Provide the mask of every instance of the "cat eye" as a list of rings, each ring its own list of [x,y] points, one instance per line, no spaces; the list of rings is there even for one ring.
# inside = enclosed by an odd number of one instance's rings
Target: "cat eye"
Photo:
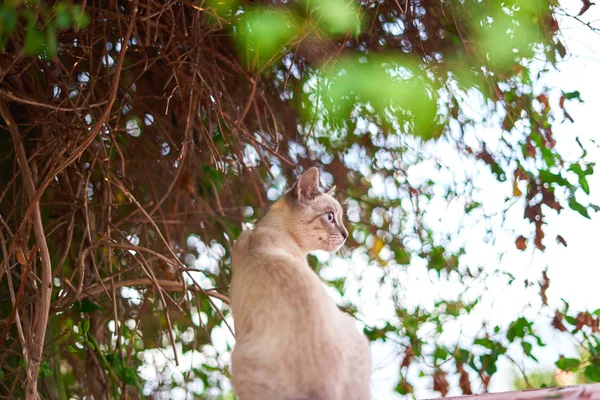
[[[333,212],[328,212],[327,214],[327,218],[328,222],[333,223],[334,221],[334,216]]]

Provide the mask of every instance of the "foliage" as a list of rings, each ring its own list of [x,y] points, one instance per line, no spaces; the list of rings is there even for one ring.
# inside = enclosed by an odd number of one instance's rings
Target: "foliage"
[[[554,387],[559,386],[554,371],[534,371],[536,372],[529,373],[526,380],[523,378],[515,379],[514,386],[516,390],[524,390],[528,389],[537,388]]]
[[[537,370],[515,378],[513,383],[516,390],[521,390],[539,388],[584,384],[597,382],[597,378],[590,376],[590,371],[594,368],[592,363],[586,362],[588,349],[580,347],[579,358],[572,358],[560,357],[556,364],[556,369],[552,370]],[[587,369],[591,366],[590,370]]]
[[[460,237],[465,226],[441,226],[432,210],[440,204],[457,207],[466,219],[490,221],[496,217],[487,213],[472,171],[479,171],[508,193],[498,216],[519,208],[532,229],[515,233],[516,247],[545,251],[545,218],[567,207],[586,217],[599,208],[588,200],[594,165],[586,161],[584,144],[580,161],[566,161],[557,147],[552,128],[560,119],[572,119],[566,109],[571,101],[582,101],[578,92],[565,92],[557,105],[549,100],[551,88],[539,85],[546,68],[553,68],[566,54],[556,23],[557,2],[553,0],[480,2],[475,0],[435,2],[410,1],[250,2],[231,0],[156,2],[91,0],[82,8],[69,2],[15,0],[0,4],[0,106],[3,134],[12,140],[0,148],[0,238],[3,256],[0,271],[0,395],[17,398],[34,389],[51,398],[122,396],[184,390],[196,396],[231,398],[228,363],[231,319],[227,303],[231,244],[301,170],[318,163],[328,186],[334,182],[348,205],[350,259],[376,268],[381,288],[391,288],[394,315],[373,322],[364,311],[364,296],[352,291],[348,275],[330,278],[346,308],[364,322],[369,340],[395,342],[401,355],[397,391],[405,395],[414,391],[413,369],[428,378],[433,389],[446,396],[450,388],[448,376],[456,375],[463,393],[486,390],[509,346],[519,346],[524,356],[536,361],[535,350],[544,345],[530,319],[518,314],[509,326],[484,326],[474,337],[440,341],[449,324],[480,308],[480,295],[468,290],[492,276],[517,284],[510,274],[483,268],[468,260]],[[558,369],[584,368],[586,379],[600,382],[598,312],[570,311],[566,302],[551,324],[557,330],[573,334],[588,351],[583,360],[557,359]],[[436,294],[434,307],[404,305],[400,275],[422,265],[434,283],[460,282],[458,294]],[[540,270],[540,297],[543,304],[550,279]],[[319,257],[309,260],[318,271],[329,267]],[[495,125],[494,135],[480,127]],[[26,349],[40,352],[41,362]]]

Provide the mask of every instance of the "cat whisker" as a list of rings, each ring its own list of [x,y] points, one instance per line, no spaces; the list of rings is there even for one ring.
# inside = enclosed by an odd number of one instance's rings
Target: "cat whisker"
[[[347,258],[345,257],[349,254],[349,250],[348,247],[344,244],[342,247],[340,247],[339,251],[342,257]]]
[[[329,251],[331,243],[328,241],[330,241],[330,237],[325,237],[327,238],[319,238],[317,245],[319,245],[323,244],[324,249],[328,251]]]

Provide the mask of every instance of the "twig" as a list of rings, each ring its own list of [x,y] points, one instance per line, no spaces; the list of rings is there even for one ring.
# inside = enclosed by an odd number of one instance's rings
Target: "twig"
[[[256,80],[255,79],[251,79],[250,81],[252,85],[249,97],[242,111],[238,117],[234,124],[237,126],[241,123],[247,114],[254,100],[257,84]]]
[[[31,251],[30,251],[25,264],[21,273],[20,285],[19,287],[13,303],[13,308],[9,317],[6,321],[6,325],[3,332],[0,336],[0,347],[1,349],[8,334],[9,329],[12,324],[13,319],[16,317],[21,300],[23,295],[27,280],[27,278],[33,259],[37,247],[34,246]]]
[[[86,106],[80,107],[76,107],[68,108],[56,106],[49,104],[41,103],[31,100],[24,99],[19,97],[8,91],[0,89],[0,96],[8,100],[18,103],[39,107],[49,109],[56,111],[66,112],[81,111],[99,107],[108,103],[108,100]]]
[[[130,280],[114,281],[115,288],[120,288],[126,286],[156,286],[157,283],[163,291],[171,292],[184,291],[187,286],[180,282],[161,279],[157,279],[154,281],[148,278],[139,278]],[[231,300],[226,296],[216,291],[200,289],[194,286],[189,286],[188,284],[187,289],[194,292],[201,292],[206,295],[220,300],[229,305]],[[102,293],[104,290],[100,285],[96,284],[86,289],[81,295],[80,298],[88,296],[93,296]]]
[[[10,295],[13,306],[17,303],[17,297],[15,294],[14,287],[11,274],[8,270],[9,265],[8,264],[8,251],[6,245],[6,241],[1,228],[0,231],[0,238],[2,250],[6,261],[7,275],[7,280],[10,292]],[[27,360],[28,354],[27,350],[28,346],[24,333],[22,325],[18,308],[16,308],[15,315],[15,321],[17,329],[19,340],[21,344],[23,351],[26,355],[25,359]],[[7,324],[8,327],[10,324]]]

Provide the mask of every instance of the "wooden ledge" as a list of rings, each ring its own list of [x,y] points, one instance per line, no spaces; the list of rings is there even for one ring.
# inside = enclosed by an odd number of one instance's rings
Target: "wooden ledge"
[[[460,396],[456,397],[446,397],[445,400],[471,400],[475,399],[488,400],[534,400],[549,399],[572,400],[578,399],[595,400],[600,400],[600,383],[583,385],[573,386],[565,386],[549,388],[507,392]],[[441,398],[435,399],[428,400],[441,400]]]

